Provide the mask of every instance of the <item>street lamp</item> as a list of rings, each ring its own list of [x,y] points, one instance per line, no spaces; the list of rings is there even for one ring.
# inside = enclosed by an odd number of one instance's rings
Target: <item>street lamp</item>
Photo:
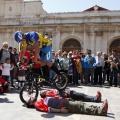
[[[52,38],[53,38],[51,34],[50,36],[49,39],[52,43]]]
[[[44,35],[44,38],[49,38],[47,31]]]
[[[51,42],[51,48],[52,46],[52,38],[53,38],[51,34],[49,38],[49,39]]]

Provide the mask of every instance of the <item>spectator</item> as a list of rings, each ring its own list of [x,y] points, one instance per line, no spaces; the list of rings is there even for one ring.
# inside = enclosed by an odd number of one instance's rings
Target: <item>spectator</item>
[[[62,51],[60,50],[58,50],[58,56],[59,62],[62,58]]]
[[[63,57],[60,61],[59,60],[62,71],[66,73],[66,75],[68,70],[69,64],[69,59],[67,57],[67,52],[65,50],[63,53]]]
[[[16,66],[15,55],[14,55],[12,47],[9,47],[10,58],[10,62],[11,66]],[[16,86],[13,85],[14,73],[14,67],[11,71],[10,69],[10,76],[11,86],[14,87]]]
[[[54,78],[56,74],[50,67],[49,69],[49,76],[50,78]],[[55,51],[52,51],[52,62],[57,66],[56,60],[55,57]]]
[[[0,51],[0,64],[6,63],[5,62],[5,60],[8,56],[10,59],[10,54],[8,50],[8,43],[6,42],[4,42],[1,50]],[[0,77],[2,73],[2,72],[0,69]]]
[[[61,70],[58,57],[58,53],[56,51],[55,56],[55,63],[59,71],[60,70]]]
[[[117,54],[115,49],[112,50],[112,55],[110,56],[112,59],[108,61],[111,63],[110,76],[110,81],[109,85],[112,86],[114,84],[115,87],[117,87],[117,72],[118,74],[117,68],[117,64],[119,61],[119,56]]]
[[[107,57],[106,53],[103,53],[104,64],[103,71],[103,85],[105,83],[106,79],[106,74],[107,76],[107,81],[109,82],[110,68],[110,62],[108,62],[108,55]]]
[[[73,84],[79,85],[78,81],[79,77],[79,70],[81,70],[81,61],[80,63],[81,59],[81,56],[79,55],[78,54],[79,51],[78,50],[74,50],[73,52],[73,56],[72,56],[74,60],[73,67]]]
[[[15,58],[15,60],[16,64],[19,60],[18,53],[17,54],[17,49],[15,48],[14,47],[13,51]]]
[[[31,58],[30,60],[31,56],[31,55],[30,51],[26,50],[23,57],[24,61],[24,63],[28,64],[29,63],[30,63]],[[19,53],[19,60],[20,58],[21,50]]]
[[[102,69],[104,65],[104,61],[102,57],[101,56],[101,52],[99,51],[98,50],[97,55],[95,58],[96,62],[94,64],[95,68],[94,77],[94,85],[97,85],[98,83],[98,77],[99,79],[99,85],[102,85],[103,81],[102,83]]]
[[[82,72],[80,76],[81,82],[82,83],[84,83],[86,80],[85,81],[86,77],[86,63],[84,62],[85,56],[85,54],[83,53],[81,53],[81,60],[82,68]]]
[[[5,61],[6,62],[2,65],[1,65],[0,69],[1,67],[2,73],[2,77],[5,81],[9,82],[10,73],[10,69],[11,71],[14,67],[14,66],[10,64],[10,58],[6,58]]]
[[[15,63],[17,64],[18,60],[19,62],[18,52],[17,54],[17,49],[15,47],[13,50],[13,53],[15,57]],[[14,69],[14,80],[17,76],[16,77],[17,74],[17,67],[15,64]]]
[[[58,50],[58,58],[59,70],[62,71],[62,69],[60,65],[60,62],[62,58],[62,51],[60,50]]]
[[[71,50],[68,54],[69,56],[68,60],[69,58],[69,62],[68,75],[68,80],[69,84],[73,83],[73,69],[74,59],[72,57],[72,52]]]
[[[86,81],[85,82],[87,85],[90,77],[91,75],[91,84],[93,84],[93,78],[94,70],[94,66],[93,66],[96,61],[94,56],[91,56],[91,51],[87,51],[87,55],[84,60],[84,61],[86,65]]]

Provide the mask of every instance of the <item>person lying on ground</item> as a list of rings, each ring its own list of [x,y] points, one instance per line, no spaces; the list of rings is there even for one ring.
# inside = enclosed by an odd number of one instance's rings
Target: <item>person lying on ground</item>
[[[12,89],[11,88],[8,82],[6,81],[1,77],[0,78],[0,93],[3,93],[8,92]]]
[[[27,108],[36,108],[36,110],[43,112],[59,113],[76,113],[81,114],[94,115],[105,116],[107,115],[108,107],[108,102],[106,99],[101,106],[90,105],[80,101],[77,101],[71,100],[67,98],[62,99],[58,98],[48,97],[44,97],[46,98],[41,98],[41,99],[37,101],[36,98],[31,98],[27,101],[26,102]]]
[[[86,102],[101,102],[101,98],[102,96],[100,91],[97,91],[97,94],[94,96],[87,95],[83,93],[77,92],[69,89],[68,91],[67,89],[62,91],[58,91],[57,89],[47,89],[49,90],[44,90],[40,91],[40,95],[42,98],[47,96],[48,97],[57,97],[70,98],[74,100],[78,100],[81,101],[79,100]]]

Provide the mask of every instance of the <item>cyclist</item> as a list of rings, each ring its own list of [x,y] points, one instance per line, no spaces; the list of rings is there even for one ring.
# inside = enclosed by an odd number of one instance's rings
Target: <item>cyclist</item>
[[[29,44],[34,50],[35,48],[35,51],[34,62],[37,63],[37,60],[40,54],[41,66],[45,66],[46,65],[52,69],[52,70],[56,72],[56,74],[60,75],[60,73],[56,65],[51,62],[52,60],[52,49],[51,42],[46,35],[44,38],[40,33],[36,32],[31,32],[25,33],[21,31],[16,31],[14,35],[14,38],[16,42],[21,43],[21,49],[20,60],[23,64],[23,57],[27,47]]]

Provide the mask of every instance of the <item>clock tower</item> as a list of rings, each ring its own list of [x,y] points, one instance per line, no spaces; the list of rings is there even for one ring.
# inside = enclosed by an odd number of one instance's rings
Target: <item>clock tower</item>
[[[22,4],[23,0],[1,0],[0,3],[0,9],[1,7],[0,13],[0,17],[11,18],[15,16],[20,16],[21,14]]]
[[[0,0],[0,9],[1,7],[0,12],[0,19],[1,17],[8,18],[14,18],[23,16],[28,17],[40,16],[42,14],[46,14],[46,11],[43,9],[41,0],[33,0],[29,1],[19,0]]]

